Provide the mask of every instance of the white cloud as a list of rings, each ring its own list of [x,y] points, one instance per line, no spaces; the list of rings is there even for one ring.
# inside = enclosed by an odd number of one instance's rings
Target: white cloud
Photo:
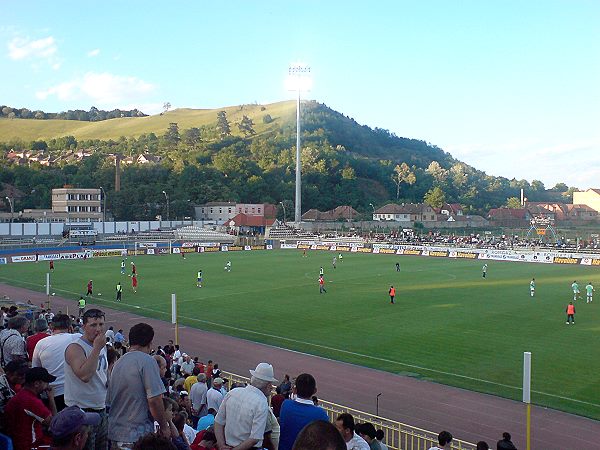
[[[21,38],[17,37],[8,43],[9,57],[14,60],[20,60],[32,58],[50,59],[57,54],[57,47],[54,37],[48,35],[48,37],[32,41],[27,38]]]
[[[138,78],[130,76],[121,76],[109,73],[102,73],[88,72],[82,77],[70,80],[35,93],[38,98],[43,100],[54,95],[61,101],[88,101],[95,105],[107,107],[119,108],[127,104],[141,104],[155,90],[156,86]]]
[[[100,49],[96,49],[89,51],[87,54],[88,57],[94,57],[99,55],[100,51]]]
[[[447,150],[455,157],[464,161],[478,169],[483,170],[492,175],[531,180],[536,179],[541,180],[548,189],[559,182],[563,182],[570,186],[584,188],[588,186],[597,187],[600,171],[597,155],[600,144],[600,140],[595,138],[585,139],[573,139],[566,142],[544,142],[534,138],[520,141],[516,140],[503,142],[454,145],[447,146]]]

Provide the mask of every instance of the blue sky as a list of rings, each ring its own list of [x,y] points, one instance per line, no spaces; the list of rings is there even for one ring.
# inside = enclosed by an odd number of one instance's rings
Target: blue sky
[[[312,67],[313,88],[305,95],[372,127],[386,128],[400,136],[427,140],[490,175],[542,180],[549,188],[559,181],[582,188],[600,186],[600,0],[495,1],[315,1],[174,1],[170,2],[126,1],[0,1],[0,57],[2,72],[0,103],[52,112],[96,106],[104,109],[136,107],[155,114],[166,100],[176,107],[210,108],[254,102],[266,103],[293,98],[284,83],[289,63],[303,61]]]

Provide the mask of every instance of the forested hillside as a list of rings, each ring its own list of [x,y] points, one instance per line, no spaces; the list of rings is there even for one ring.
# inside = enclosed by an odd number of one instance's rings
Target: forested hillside
[[[163,189],[170,194],[171,217],[190,216],[192,205],[213,201],[263,202],[294,204],[295,130],[294,102],[284,102],[271,105],[247,105],[216,110],[175,110],[159,116],[107,120],[100,123],[25,119],[0,119],[0,135],[2,196],[9,195],[15,198],[15,209],[50,207],[50,189],[68,184],[80,187],[103,187],[107,193],[107,209],[118,219],[150,219],[164,212]],[[324,210],[346,204],[366,213],[371,211],[370,203],[376,206],[391,202],[426,202],[437,206],[441,201],[461,203],[469,212],[486,213],[489,208],[504,205],[524,187],[530,200],[568,199],[567,186],[560,184],[548,192],[540,181],[513,180],[490,176],[457,160],[439,148],[422,141],[399,137],[383,129],[371,129],[319,103],[307,102],[303,107],[302,157],[303,171],[303,212],[312,207]],[[163,157],[159,163],[123,165],[121,192],[114,193],[114,154],[135,159],[142,154]],[[27,150],[49,161],[49,167],[30,161],[20,166],[7,155],[11,152]],[[93,155],[77,163],[73,156],[79,150],[86,150]],[[15,137],[14,129],[22,129],[23,138]],[[60,135],[60,130],[75,130],[72,135]],[[105,138],[119,132],[120,138]],[[38,122],[44,122],[44,126],[36,130]]]

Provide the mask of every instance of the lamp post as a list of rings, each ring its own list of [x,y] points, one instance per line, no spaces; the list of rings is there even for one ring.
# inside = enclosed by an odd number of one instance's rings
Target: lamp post
[[[311,67],[303,64],[296,63],[289,66],[289,72],[290,90],[295,90],[297,93],[296,117],[297,127],[296,152],[296,170],[295,203],[295,214],[294,219],[296,223],[301,223],[301,127],[300,116],[301,112],[300,108],[301,90],[308,90],[310,81],[310,75]]]
[[[162,192],[164,195],[166,199],[167,213],[167,221],[170,221],[170,213],[169,208],[170,210],[169,198],[168,194],[163,190]]]
[[[373,216],[372,220],[374,220],[375,208],[373,204],[371,203],[368,204],[372,207],[373,211]]]
[[[281,205],[283,209],[283,222],[285,225],[286,219],[286,211],[284,202],[279,202]]]
[[[102,212],[103,222],[107,221],[106,220],[106,193],[101,185],[100,188],[102,195]]]
[[[7,196],[5,198],[8,200],[10,208],[11,214],[11,218],[10,222],[13,223],[14,213],[14,206],[13,199]]]

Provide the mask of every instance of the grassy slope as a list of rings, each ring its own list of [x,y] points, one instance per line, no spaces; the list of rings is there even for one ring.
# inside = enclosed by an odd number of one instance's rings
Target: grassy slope
[[[232,125],[232,133],[238,134],[237,128],[234,124],[240,121],[244,114],[249,116],[255,122],[255,129],[258,134],[274,125],[265,125],[262,120],[264,114],[270,114],[273,119],[292,120],[295,113],[295,102],[289,101],[264,105],[267,110],[261,111],[261,105],[245,105],[243,111],[237,106],[221,108],[212,110],[206,109],[177,109],[162,115],[157,115],[139,118],[120,118],[97,122],[86,122],[67,120],[0,119],[0,141],[6,141],[19,138],[26,142],[41,139],[46,140],[63,136],[72,135],[79,140],[86,139],[116,139],[122,136],[131,137],[137,137],[142,134],[153,132],[158,135],[163,135],[171,122],[177,122],[180,130],[216,123],[216,112],[223,110],[227,111],[228,119]]]
[[[177,292],[183,324],[197,327],[430,380],[520,400],[522,352],[533,352],[533,399],[535,403],[600,419],[600,360],[595,357],[600,325],[600,305],[577,303],[576,326],[565,326],[565,306],[571,296],[570,283],[577,278],[582,286],[591,280],[600,286],[600,274],[592,268],[513,263],[489,262],[488,280],[481,279],[481,262],[414,257],[348,254],[334,272],[331,267],[332,253],[314,252],[304,259],[295,251],[191,255],[184,261],[178,256],[135,258],[140,274],[140,292],[134,296],[131,292],[128,278],[119,276],[119,259],[97,259],[88,261],[58,262],[52,288],[58,294],[75,299],[84,291],[86,279],[94,279],[96,290],[104,293],[94,302],[112,305],[114,285],[119,278],[125,281],[124,303],[118,307],[166,320],[170,320],[170,292]],[[47,264],[12,264],[0,267],[0,280],[42,291]],[[328,294],[318,295],[317,273],[320,265],[326,269]],[[390,305],[386,292],[390,284],[396,285],[399,292],[396,305]],[[200,268],[205,272],[205,288],[195,288],[195,273]],[[529,297],[528,285],[532,276],[536,277],[538,290],[535,299]],[[223,265],[228,258],[234,263],[232,273],[223,272]],[[395,260],[401,260],[402,272],[395,273]]]

